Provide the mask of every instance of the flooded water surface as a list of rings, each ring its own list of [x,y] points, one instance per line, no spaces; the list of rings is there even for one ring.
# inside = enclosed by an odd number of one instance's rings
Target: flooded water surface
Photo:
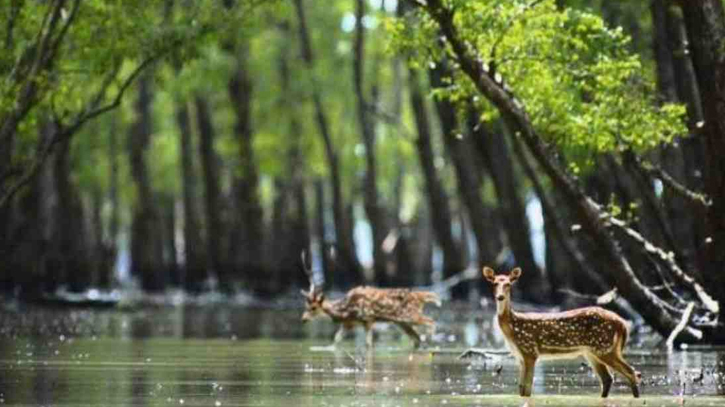
[[[617,376],[612,396],[604,402],[598,396],[600,387],[590,368],[577,360],[538,363],[532,400],[518,398],[517,367],[510,355],[493,353],[487,358],[458,359],[458,354],[472,344],[490,349],[502,349],[502,343],[487,315],[478,310],[467,312],[442,311],[435,314],[442,321],[428,348],[413,351],[411,342],[394,327],[382,325],[377,329],[375,350],[365,350],[362,331],[351,335],[337,350],[328,349],[335,328],[329,320],[319,320],[306,325],[300,324],[298,310],[264,310],[222,306],[188,307],[154,307],[138,310],[52,310],[23,306],[5,307],[0,313],[0,404],[10,406],[287,406],[520,406],[524,405],[557,406],[724,406],[725,402],[725,350],[699,348],[670,354],[637,346],[636,336],[625,357],[643,374],[642,398],[635,400]]]

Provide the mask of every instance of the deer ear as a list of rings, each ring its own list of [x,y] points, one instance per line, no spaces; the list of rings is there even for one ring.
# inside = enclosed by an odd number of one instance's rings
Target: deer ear
[[[495,278],[495,274],[494,270],[489,267],[483,267],[482,272],[484,278],[490,282],[494,282]]]
[[[521,269],[517,267],[518,268],[513,269],[510,274],[510,280],[512,283],[519,279],[522,273],[522,271]]]
[[[302,294],[305,297],[309,297],[309,293],[302,289],[300,289],[301,296]]]

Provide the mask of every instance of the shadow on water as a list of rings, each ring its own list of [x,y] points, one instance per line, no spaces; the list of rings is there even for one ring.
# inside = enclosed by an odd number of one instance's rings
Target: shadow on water
[[[151,307],[129,311],[55,310],[25,306],[0,309],[0,404],[14,406],[27,405],[150,406],[154,405],[215,406],[447,406],[720,406],[725,404],[725,349],[698,348],[669,354],[636,346],[628,350],[627,357],[643,374],[643,399],[633,400],[626,385],[618,380],[609,399],[600,400],[598,380],[581,360],[537,364],[534,397],[528,400],[517,397],[517,368],[512,357],[496,354],[484,359],[458,360],[456,354],[472,344],[494,349],[504,346],[488,315],[479,310],[469,312],[447,309],[438,312],[439,330],[427,349],[412,351],[412,343],[393,326],[381,326],[376,331],[376,349],[365,351],[362,332],[350,336],[338,350],[327,349],[335,329],[329,321],[319,320],[305,326],[299,323],[299,310],[264,310],[215,305],[203,306]]]

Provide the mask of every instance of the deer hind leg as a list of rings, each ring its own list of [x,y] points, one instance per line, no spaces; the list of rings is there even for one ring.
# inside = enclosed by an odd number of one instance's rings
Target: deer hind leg
[[[609,392],[611,388],[613,382],[613,378],[607,366],[592,355],[588,355],[586,358],[591,366],[598,376],[600,380],[601,388],[601,397],[604,398],[608,397]]]
[[[428,327],[428,336],[431,337],[435,334],[436,329],[436,325],[434,320],[428,317],[421,315],[413,322],[417,325],[424,325]]]
[[[420,335],[418,333],[412,326],[407,323],[402,322],[398,322],[397,324],[414,342],[414,346],[417,350],[420,347],[421,341]]]
[[[633,397],[637,398],[639,397],[638,378],[637,373],[622,357],[618,352],[614,352],[610,354],[602,357],[602,361],[621,374],[629,381],[633,396]]]
[[[519,384],[520,396],[525,397],[530,397],[532,393],[534,373],[536,358],[524,356],[519,362]]]

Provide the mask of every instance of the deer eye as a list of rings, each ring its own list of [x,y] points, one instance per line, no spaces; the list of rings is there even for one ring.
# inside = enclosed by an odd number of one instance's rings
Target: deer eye
[[[507,288],[510,288],[511,286],[511,284],[510,283],[506,283],[503,285]]]

